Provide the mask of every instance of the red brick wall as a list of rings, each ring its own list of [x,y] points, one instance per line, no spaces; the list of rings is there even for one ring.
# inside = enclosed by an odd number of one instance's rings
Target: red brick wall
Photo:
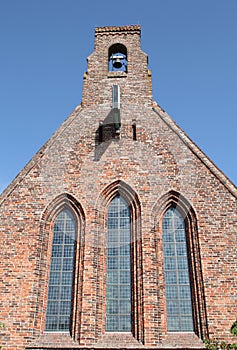
[[[151,78],[147,65],[147,58],[140,48],[140,27],[102,28],[96,30],[95,50],[88,60],[88,71],[85,77],[82,104],[69,117],[50,140],[42,148],[2,195],[0,209],[1,231],[0,317],[7,327],[1,331],[1,341],[5,349],[24,349],[26,345],[40,349],[44,346],[75,348],[78,344],[89,347],[96,344],[107,348],[114,342],[119,347],[139,347],[142,342],[145,346],[156,347],[163,343],[167,346],[178,344],[185,347],[199,344],[197,338],[187,334],[172,338],[167,337],[161,223],[165,209],[172,203],[178,206],[187,221],[191,271],[193,275],[193,302],[195,306],[195,330],[198,337],[217,336],[220,340],[235,341],[230,337],[229,329],[237,314],[236,286],[237,274],[236,236],[237,232],[237,189],[186,136],[160,107],[152,101]],[[133,337],[128,335],[118,335],[111,340],[105,333],[105,265],[106,209],[111,199],[117,192],[123,195],[131,207],[132,221],[133,295],[134,318]],[[69,206],[79,221],[76,264],[77,277],[74,288],[72,337],[44,334],[44,326],[47,301],[47,290],[53,222],[62,205]],[[101,143],[98,142],[98,129],[100,121],[106,121],[111,110],[112,84],[119,84],[121,91],[121,117],[122,125],[120,135]],[[124,44],[128,51],[128,72],[120,77],[108,75],[108,46],[118,42]],[[132,121],[136,119],[137,141],[132,138]]]

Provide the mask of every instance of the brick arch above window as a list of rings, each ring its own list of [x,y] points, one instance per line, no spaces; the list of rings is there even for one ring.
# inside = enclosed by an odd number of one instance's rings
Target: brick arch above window
[[[157,251],[157,256],[163,256],[162,245],[162,223],[165,213],[171,208],[176,208],[183,218],[186,232],[188,253],[190,276],[192,295],[194,326],[194,331],[202,340],[208,336],[207,317],[206,313],[204,289],[203,282],[201,258],[200,251],[197,215],[191,203],[179,192],[171,190],[158,199],[153,208],[151,215],[151,219],[153,223],[155,239],[157,243],[156,247]],[[164,276],[164,266],[161,267],[159,260],[158,275]],[[164,289],[164,277],[162,277],[161,281],[158,282],[162,284],[163,291]],[[164,294],[160,298],[159,303],[163,305]],[[163,327],[167,329],[167,325],[163,325]]]
[[[132,187],[125,182],[121,180],[117,180],[105,187],[97,199],[96,203],[96,207],[97,217],[99,218],[104,216],[109,204],[114,197],[119,194],[123,197],[130,207],[130,208],[136,219],[140,218],[141,212],[141,207],[140,200],[137,194],[132,188]]]
[[[196,215],[195,211],[191,203],[180,193],[176,191],[172,190],[170,190],[170,191],[166,193],[158,199],[153,208],[151,214],[152,220],[155,224],[155,225],[159,224],[160,217],[164,215],[168,208],[172,206],[177,207],[180,212],[184,218],[187,217],[192,221],[193,226],[197,226],[197,222]]]
[[[85,216],[84,211],[80,203],[75,197],[68,193],[62,193],[54,198],[46,207],[43,212],[41,218],[41,222],[40,224],[42,229],[46,223],[51,222],[55,220],[55,218],[63,208],[69,208],[72,212],[75,217],[75,219],[79,219],[82,224],[85,220]]]

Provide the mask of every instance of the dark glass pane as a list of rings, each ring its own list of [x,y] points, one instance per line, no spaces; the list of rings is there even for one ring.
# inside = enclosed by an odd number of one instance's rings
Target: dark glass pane
[[[180,229],[176,231],[175,234],[175,238],[176,242],[186,242],[185,231],[184,229]]]
[[[62,244],[63,242],[63,232],[59,231],[61,232],[55,232],[54,230],[53,245],[56,244]]]
[[[54,331],[57,330],[58,324],[58,318],[53,316],[47,316],[46,321],[46,327],[45,325],[46,330],[50,331]]]
[[[121,271],[120,274],[120,283],[123,284],[129,284],[130,286],[131,280],[131,275],[130,271]]]
[[[118,307],[118,300],[112,299],[107,298],[107,302],[106,306],[107,314],[109,315],[113,314],[118,315],[119,308]]]
[[[58,300],[59,298],[60,289],[59,286],[55,286],[49,285],[48,299],[51,300]]]
[[[185,284],[189,285],[190,281],[189,283],[189,272],[186,270],[184,270],[180,271],[182,270],[178,271],[178,280],[179,284]]]
[[[120,302],[120,314],[129,315],[131,314],[131,301],[128,299],[121,299]]]
[[[130,298],[131,294],[131,288],[130,284],[128,285],[121,285],[120,288],[120,298],[123,298],[128,300]]]
[[[107,314],[106,319],[106,329],[112,331],[118,331],[119,324],[119,320],[118,316],[112,316]]]
[[[181,329],[184,331],[190,331],[190,329],[193,329],[193,318],[191,317],[182,317],[181,322]]]
[[[167,300],[167,314],[170,316],[174,315],[178,315],[179,313],[179,309],[178,304],[176,300],[175,301],[171,300]]]
[[[55,258],[51,258],[51,266],[50,270],[53,271],[59,271],[61,270],[62,260],[62,259]]]
[[[191,298],[190,292],[190,288],[188,284],[188,286],[182,286],[184,285],[180,286],[179,290],[180,296],[181,299],[185,299],[190,300]]]
[[[176,259],[173,257],[165,257],[164,260],[164,264],[166,272],[168,270],[175,270],[176,268]]]
[[[71,287],[73,280],[73,276],[71,272],[70,271],[68,272],[63,272],[61,281],[62,285],[70,285]]]
[[[52,257],[61,257],[62,255],[62,246],[60,245],[53,245],[52,252]]]
[[[61,273],[59,272],[53,272],[53,270],[50,274],[50,285],[56,285],[60,284],[61,277]]]
[[[58,218],[57,223],[55,223],[54,228],[54,232],[63,232],[64,230],[64,222]]]
[[[71,300],[72,289],[71,286],[64,286],[62,287],[61,288],[61,299],[64,300]]]
[[[114,246],[118,246],[118,241],[119,243],[118,239],[117,230],[111,229],[110,231],[110,235],[108,237],[108,243],[111,247],[111,245]]]
[[[192,309],[191,305],[190,300],[181,300],[180,303],[180,313],[184,315],[190,315],[192,311]]]
[[[118,248],[114,247],[110,247],[108,248],[107,249],[107,255],[110,256],[118,256]]]
[[[74,245],[75,241],[75,233],[67,232],[67,234],[66,234],[64,239],[65,243],[65,244],[69,244]]]
[[[180,318],[176,316],[177,317],[174,317],[173,314],[171,318],[168,314],[168,330],[171,331],[176,331],[181,329],[180,320]]]
[[[123,217],[129,220],[130,216],[129,208],[127,208],[129,207],[125,208],[124,207],[120,209],[120,217]]]
[[[109,218],[108,223],[108,228],[111,229],[117,229],[118,227],[118,222],[117,218]]]
[[[73,271],[74,264],[74,260],[73,258],[71,259],[65,258],[63,261],[63,271]]]
[[[59,311],[59,303],[56,303],[52,301],[49,301],[47,306],[47,310],[49,315],[57,315]]]
[[[59,317],[59,321],[58,330],[61,331],[68,331],[70,326],[70,317],[68,316],[61,316]]]
[[[107,259],[107,269],[112,270],[117,270],[118,268],[118,262],[119,262],[117,258],[118,257],[110,257],[110,255]]]
[[[110,218],[117,217],[117,208],[112,206],[111,206],[109,211],[108,214],[109,219]]]
[[[164,243],[163,246],[164,251],[164,255],[165,257],[168,256],[174,257],[175,255],[175,245],[171,243]]]
[[[175,284],[175,286],[173,285],[167,285],[166,288],[166,295],[167,299],[178,299],[179,297],[178,288]]]
[[[131,331],[131,316],[121,316],[120,319],[120,330],[123,331]]]
[[[182,269],[184,270],[188,270],[188,263],[186,255],[185,257],[177,257],[177,263],[178,269],[182,270]]]
[[[112,284],[118,284],[119,279],[119,275],[117,270],[115,271],[108,271],[108,268],[107,270],[107,285]]]
[[[118,285],[108,285],[107,288],[107,298],[110,299],[118,299],[119,295]]]
[[[184,245],[180,243],[178,244],[176,244],[176,252],[178,256],[187,256],[186,245]]]
[[[130,257],[126,257],[128,256],[124,257],[121,257],[120,260],[120,269],[123,270],[130,270],[130,262],[131,264],[130,259]]]
[[[129,228],[130,222],[130,218],[128,217],[129,218],[123,217],[125,218],[120,217],[120,228]]]
[[[71,302],[69,301],[61,301],[60,308],[60,314],[63,315],[70,315],[71,311]]]
[[[130,230],[121,229],[120,232],[120,242],[123,243],[130,243]]]
[[[173,242],[174,240],[174,234],[171,230],[171,232],[167,231],[168,232],[164,232],[163,237],[163,242]]]
[[[120,255],[122,256],[126,255],[130,256],[130,244],[121,244],[120,247]]]
[[[165,271],[165,277],[166,285],[176,284],[177,282],[177,275],[176,271]]]
[[[72,257],[74,254],[74,245],[65,245],[64,248],[64,257]]]

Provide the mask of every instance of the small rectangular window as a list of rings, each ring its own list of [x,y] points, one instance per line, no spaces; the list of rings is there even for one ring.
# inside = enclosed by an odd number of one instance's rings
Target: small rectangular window
[[[132,125],[132,136],[134,141],[138,140],[137,139],[136,126],[136,122],[137,121],[133,120]]]
[[[103,141],[103,123],[102,120],[99,124],[99,128],[98,133],[99,131],[98,139],[99,137],[99,143],[102,143]]]
[[[113,85],[112,92],[112,108],[115,109],[120,109],[120,89],[119,85]]]

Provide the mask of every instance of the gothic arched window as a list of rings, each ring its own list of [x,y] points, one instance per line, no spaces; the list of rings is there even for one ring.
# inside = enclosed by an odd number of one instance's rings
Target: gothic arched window
[[[164,257],[165,286],[166,294],[166,307],[167,313],[168,331],[194,331],[193,316],[193,311],[191,293],[189,265],[185,221],[179,211],[175,207],[170,207],[166,212],[163,218],[162,225],[162,234]]]
[[[125,200],[118,194],[111,202],[108,208],[108,224],[107,243],[106,284],[106,331],[126,331],[130,332],[132,327],[131,322],[131,244],[130,221],[130,210]]]
[[[56,331],[65,332],[70,330],[71,321],[72,299],[74,272],[76,237],[76,222],[71,212],[67,209],[63,209],[56,218],[54,225],[52,248],[50,267],[50,272],[48,290],[48,295],[45,330],[48,331]]]

